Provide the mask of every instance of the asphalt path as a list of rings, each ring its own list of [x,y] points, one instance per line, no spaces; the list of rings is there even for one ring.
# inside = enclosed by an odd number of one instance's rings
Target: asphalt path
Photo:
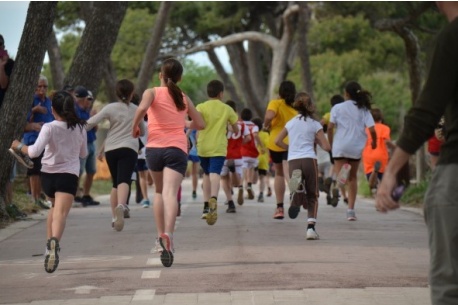
[[[118,233],[112,229],[108,196],[100,196],[101,205],[96,207],[75,208],[71,210],[61,244],[60,264],[55,274],[46,273],[43,266],[45,245],[45,213],[35,215],[33,220],[22,221],[0,231],[0,304],[27,304],[38,301],[73,300],[93,298],[133,296],[140,291],[154,291],[155,296],[190,293],[214,293],[270,291],[289,291],[312,289],[418,288],[427,289],[427,275],[429,259],[426,228],[422,216],[416,212],[401,210],[384,215],[375,211],[373,200],[358,198],[356,206],[357,222],[346,221],[346,207],[341,201],[336,208],[326,205],[324,194],[320,196],[317,230],[321,240],[306,240],[306,211],[302,210],[296,220],[287,219],[277,220],[272,218],[275,207],[274,197],[266,197],[264,204],[249,199],[232,214],[225,214],[224,195],[219,195],[218,222],[212,227],[200,218],[203,205],[200,190],[196,201],[191,198],[190,180],[184,180],[183,186],[182,216],[178,218],[174,238],[175,250],[173,267],[162,267],[158,255],[151,253],[156,236],[152,208],[146,209],[131,201],[131,218],[126,220],[124,230]]]

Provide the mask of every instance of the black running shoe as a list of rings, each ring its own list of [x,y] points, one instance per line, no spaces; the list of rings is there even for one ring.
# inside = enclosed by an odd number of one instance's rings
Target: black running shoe
[[[162,263],[164,267],[171,267],[173,263],[174,258],[173,255],[173,247],[172,242],[173,244],[172,238],[166,233],[162,233],[159,238],[159,242],[163,250],[162,250],[160,258]]]

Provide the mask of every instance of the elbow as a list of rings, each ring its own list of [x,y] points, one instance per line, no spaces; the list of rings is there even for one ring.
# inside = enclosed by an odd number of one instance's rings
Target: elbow
[[[203,120],[202,122],[198,122],[196,125],[196,129],[198,130],[202,130],[205,129],[206,125],[206,124]]]

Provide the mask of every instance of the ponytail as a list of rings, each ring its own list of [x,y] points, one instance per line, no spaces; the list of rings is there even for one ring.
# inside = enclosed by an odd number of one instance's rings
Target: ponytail
[[[59,91],[54,94],[52,101],[52,106],[54,110],[67,124],[67,128],[72,130],[78,125],[81,131],[86,124],[86,121],[79,118],[76,113],[74,99],[72,95],[66,91]]]
[[[346,92],[353,101],[355,101],[358,108],[364,108],[368,110],[371,110],[371,105],[372,95],[369,91],[363,90],[360,84],[354,81],[351,81],[346,85],[345,90]]]

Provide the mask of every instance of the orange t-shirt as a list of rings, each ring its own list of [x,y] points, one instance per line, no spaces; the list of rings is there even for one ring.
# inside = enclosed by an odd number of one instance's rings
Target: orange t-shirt
[[[367,140],[366,145],[363,151],[362,156],[363,160],[364,172],[367,174],[372,172],[376,161],[380,161],[381,163],[380,173],[383,173],[388,162],[389,156],[387,147],[385,141],[390,140],[390,129],[387,125],[380,123],[376,122],[374,126],[376,132],[377,138],[377,145],[376,149],[372,149],[371,145],[372,139],[368,128],[366,128]]]
[[[175,147],[181,149],[187,154],[188,147],[187,138],[185,132],[185,119],[187,115],[187,100],[184,98],[186,109],[182,111],[178,111],[172,98],[168,92],[168,87],[155,87],[155,97],[147,111],[148,119],[148,138],[146,147],[158,148]]]

